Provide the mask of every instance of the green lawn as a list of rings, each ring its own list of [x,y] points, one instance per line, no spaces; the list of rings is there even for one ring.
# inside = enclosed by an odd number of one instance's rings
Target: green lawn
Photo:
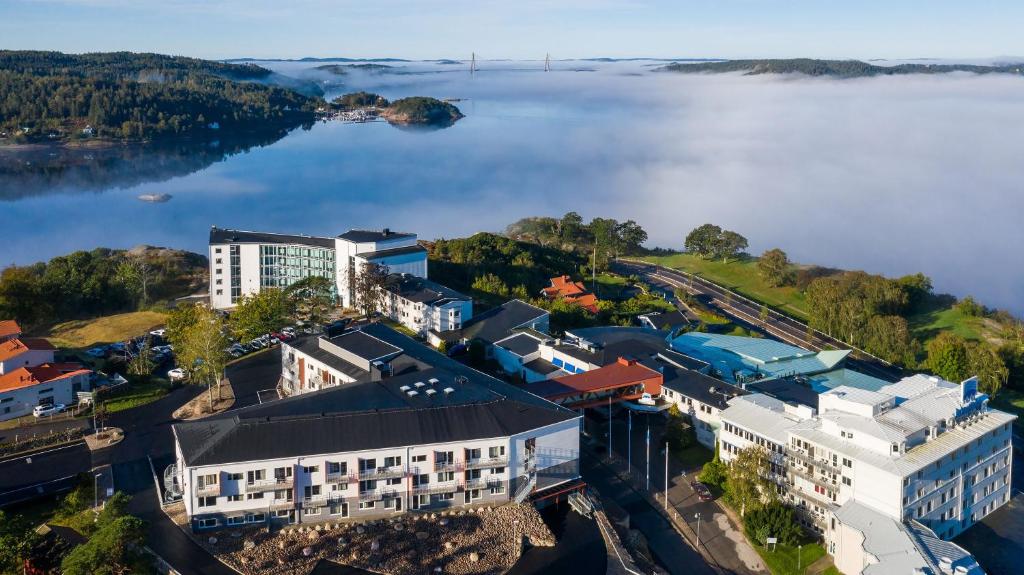
[[[1020,418],[1024,419],[1024,392],[1005,387],[999,391],[997,395],[991,402],[992,407],[1012,413],[1016,415]]]
[[[797,547],[778,545],[774,551],[754,544],[755,549],[759,553],[773,575],[803,575],[810,565],[826,554],[824,548],[819,543],[807,543],[798,551]]]
[[[598,275],[596,279],[597,283],[595,293],[599,299],[617,299],[627,284],[626,278],[618,275],[606,272]],[[592,287],[592,281],[585,281],[584,283],[588,288]]]
[[[114,391],[108,396],[103,394],[99,399],[104,402],[109,414],[141,406],[157,400],[166,395],[171,388],[168,381],[161,379],[153,379],[144,383],[131,383],[125,384],[124,389]]]
[[[950,307],[914,315],[909,318],[909,326],[914,336],[924,341],[934,338],[940,331],[951,331],[968,340],[983,340],[985,332],[982,318],[967,316],[954,308]]]
[[[649,262],[696,274],[752,299],[765,303],[778,310],[798,318],[805,319],[808,314],[804,294],[795,287],[771,287],[763,281],[757,269],[757,258],[750,258],[725,262],[721,260],[712,261],[690,254],[674,254],[666,256],[650,256],[641,259]]]
[[[695,444],[691,446],[681,450],[672,449],[672,455],[678,462],[682,464],[687,472],[695,471],[699,471],[702,466],[713,458],[715,452],[699,444]]]

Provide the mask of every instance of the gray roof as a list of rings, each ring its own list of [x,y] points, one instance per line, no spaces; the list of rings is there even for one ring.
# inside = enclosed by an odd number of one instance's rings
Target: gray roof
[[[570,343],[564,343],[552,347],[569,356],[595,365],[604,366],[615,362],[621,357],[643,360],[648,359],[666,349],[668,345],[662,332],[645,328],[629,327],[599,327],[574,330],[567,332],[567,336],[574,336],[591,343],[596,347],[592,351]]]
[[[337,236],[342,239],[357,243],[374,242],[399,238],[415,237],[416,234],[399,232],[395,232],[388,229],[378,230],[367,230],[351,229]]]
[[[537,352],[542,341],[525,333],[519,333],[499,341],[495,344],[521,357]]]
[[[671,349],[666,349],[659,352],[660,356],[669,362],[689,369],[696,370],[704,369],[710,366],[708,363]]]
[[[368,376],[368,372],[336,355],[321,348],[319,344],[319,336],[311,335],[306,336],[301,336],[291,341],[285,343],[284,345],[292,347],[311,357],[340,372],[353,378],[358,379]]]
[[[461,337],[469,340],[478,339],[488,343],[493,343],[502,339],[513,330],[538,321],[549,312],[519,300],[515,299],[476,316],[464,324],[462,329],[457,333]]]
[[[742,389],[696,371],[674,365],[658,357],[639,362],[645,366],[659,372],[663,375],[663,387],[667,388],[684,396],[719,409],[725,409],[729,406],[728,399],[749,393]],[[716,391],[712,392],[713,387]]]
[[[252,406],[203,420],[176,424],[174,430],[187,465],[196,466],[435,443],[503,437],[577,418],[577,414],[432,352],[441,365],[396,376],[380,381],[346,384],[273,402]],[[426,350],[412,349],[406,351],[417,356]],[[388,330],[400,337],[405,337],[385,327],[373,331]]]
[[[818,410],[819,394],[812,389],[789,378],[781,378],[779,379],[767,380],[746,384],[746,390],[753,392],[766,394],[786,403],[795,403],[805,405]]]
[[[365,252],[358,254],[358,257],[363,258],[367,260],[371,260],[400,255],[412,253],[426,253],[427,249],[417,244],[417,245],[399,247],[380,250],[369,252]]]
[[[677,310],[672,312],[652,313],[644,315],[654,326],[657,330],[671,330],[677,327],[689,325],[690,322],[682,312]]]
[[[408,274],[389,274],[385,280],[384,289],[414,303],[433,304],[448,301],[471,301],[470,297],[431,280]]]
[[[370,361],[379,359],[402,352],[401,348],[390,344],[361,330],[352,330],[327,339],[331,343],[348,352],[360,358]]]
[[[304,235],[294,235],[265,232],[259,232],[225,229],[212,227],[210,233],[209,244],[251,243],[268,244],[294,244],[318,247],[335,248],[335,240],[331,238],[319,237]]]
[[[542,358],[538,358],[524,364],[525,368],[539,374],[546,375],[560,371],[562,369],[556,366],[555,366],[550,362]]]

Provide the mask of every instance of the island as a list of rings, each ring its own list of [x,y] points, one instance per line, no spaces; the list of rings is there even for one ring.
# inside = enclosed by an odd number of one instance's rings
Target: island
[[[890,65],[878,65],[856,60],[830,60],[803,58],[797,59],[758,59],[717,61],[686,63],[673,63],[654,69],[658,71],[688,73],[717,73],[742,72],[746,75],[777,74],[802,74],[810,76],[826,76],[844,78],[853,78],[889,75],[934,74],[956,72],[967,72],[979,74],[1000,73],[1020,75],[1024,70],[1024,64],[1004,64],[989,66],[980,65],[958,64],[905,63]]]
[[[218,139],[234,134],[272,131],[313,123],[316,110],[325,103],[314,91],[299,93],[306,85],[253,64],[231,64],[192,58],[122,52],[75,55],[57,52],[0,50],[0,144],[134,142],[180,137]]]
[[[446,101],[420,96],[403,98],[391,102],[378,94],[361,91],[334,98],[331,103],[333,118],[345,121],[362,122],[378,118],[383,118],[390,123],[398,125],[417,125],[442,127],[449,126],[464,116],[457,107]]]

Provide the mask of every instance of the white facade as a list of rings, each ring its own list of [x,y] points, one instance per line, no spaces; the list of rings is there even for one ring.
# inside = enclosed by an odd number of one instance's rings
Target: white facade
[[[382,314],[404,326],[419,335],[425,335],[431,331],[439,333],[460,329],[465,321],[471,319],[473,312],[473,301],[468,297],[431,282],[425,285],[420,285],[415,291],[401,290],[402,285],[414,283],[418,280],[405,278],[397,281],[393,289],[386,289]]]
[[[942,539],[951,539],[1010,500],[1013,415],[987,408],[987,396],[977,393],[974,379],[957,384],[917,374],[874,392],[841,386],[819,396],[819,411],[789,405],[759,394],[732,399],[721,415],[723,425],[719,439],[722,459],[729,462],[739,450],[756,444],[772,452],[772,476],[789,502],[797,507],[807,524],[824,535],[831,553],[859,537],[834,519],[836,512],[852,501],[896,522],[917,522]]]
[[[35,406],[42,405],[63,404],[70,407],[77,403],[77,392],[90,390],[90,378],[91,374],[88,370],[67,368],[68,374],[59,376],[55,379],[34,383],[28,386],[0,391],[0,421],[11,419],[31,414]],[[18,376],[17,372],[10,375]]]
[[[425,250],[413,250],[417,245],[417,237],[413,234],[399,234],[385,230],[381,234],[367,235],[370,239],[361,239],[358,231],[350,233],[354,239],[346,239],[344,234],[336,239],[337,268],[336,273],[338,289],[343,307],[353,307],[355,303],[354,289],[349,285],[350,276],[360,274],[366,264],[371,263],[386,267],[388,273],[404,273],[427,279],[427,255]]]

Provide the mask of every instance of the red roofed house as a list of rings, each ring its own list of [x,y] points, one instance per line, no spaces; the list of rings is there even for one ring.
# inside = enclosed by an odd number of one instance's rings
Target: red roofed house
[[[531,392],[561,405],[572,408],[582,408],[608,404],[609,400],[614,402],[639,400],[645,393],[657,398],[661,393],[663,377],[659,372],[639,364],[636,360],[620,357],[616,362],[593,370],[531,384],[528,388]]]
[[[21,330],[14,321],[2,321],[0,325],[0,333],[13,333],[12,337],[0,341],[0,421],[30,414],[35,406],[59,403],[72,406],[76,401],[76,392],[89,390],[91,371],[76,363],[55,363],[54,346],[44,339],[21,337]]]
[[[0,343],[20,336],[22,332],[20,327],[15,320],[0,320]]]
[[[541,293],[546,299],[553,300],[561,298],[575,303],[586,309],[592,313],[597,313],[598,309],[597,306],[598,298],[587,290],[582,282],[574,282],[568,275],[551,278],[551,286],[542,289]]]

